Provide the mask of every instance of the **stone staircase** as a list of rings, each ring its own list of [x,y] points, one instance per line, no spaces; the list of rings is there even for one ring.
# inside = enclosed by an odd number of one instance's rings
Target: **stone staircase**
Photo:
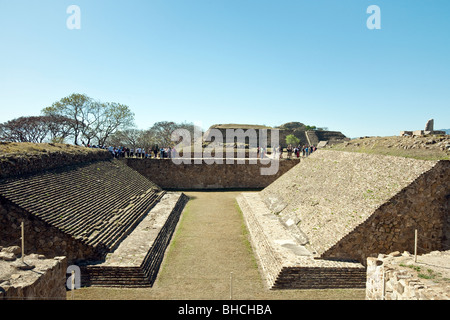
[[[106,160],[64,167],[8,179],[0,180],[0,196],[44,222],[51,227],[55,228],[101,253],[105,254],[115,249],[120,242],[132,231],[139,222],[160,200],[164,196],[165,192],[152,182],[118,160]]]
[[[182,211],[188,199],[187,195],[176,193],[167,193],[161,200],[133,231],[114,252],[109,255],[105,261],[95,265],[91,265],[81,266],[82,272],[82,285],[89,286],[124,287],[151,287],[155,281],[166,251],[176,227]]]
[[[358,289],[364,289],[366,286],[366,269],[361,266],[360,268],[356,268],[340,267],[336,266],[335,268],[329,267],[284,267],[276,279],[272,289],[343,289],[347,288]]]
[[[308,143],[309,146],[313,146],[311,145],[317,146],[319,142],[319,140],[317,136],[315,131],[306,131],[305,133]]]
[[[269,210],[264,204],[259,193],[250,193],[243,193],[237,197],[238,204],[243,214],[250,236],[251,243],[267,286],[271,289],[324,289],[347,288],[365,288],[366,280],[366,268],[361,264],[354,261],[340,261],[319,259],[316,255],[310,252],[311,248],[301,245],[296,238],[291,235],[278,217]]]

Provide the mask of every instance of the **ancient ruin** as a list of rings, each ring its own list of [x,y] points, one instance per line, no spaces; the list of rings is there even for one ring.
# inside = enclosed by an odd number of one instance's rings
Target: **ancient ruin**
[[[434,119],[431,119],[427,121],[427,122],[424,130],[404,131],[400,131],[400,136],[415,136],[434,135],[446,135],[445,131],[434,130]]]
[[[238,202],[244,214],[254,247],[269,288],[332,288],[365,286],[365,267],[367,258],[382,253],[388,254],[393,251],[412,251],[414,247],[414,231],[418,229],[424,238],[421,246],[429,251],[440,250],[450,245],[449,199],[450,195],[450,162],[445,160],[435,161],[418,160],[398,157],[323,150],[314,153],[263,190],[256,193],[244,193],[239,197]]]
[[[112,159],[107,151],[81,148],[73,152],[51,152],[47,150],[25,155],[4,155],[0,160],[0,247],[0,267],[17,260],[22,222],[24,227],[24,246],[26,254],[36,265],[48,260],[51,270],[61,271],[59,264],[80,266],[82,285],[117,287],[149,287],[153,285],[182,211],[188,199],[180,190],[227,189],[256,189],[260,191],[242,192],[236,199],[248,230],[251,244],[267,288],[284,289],[368,288],[368,267],[379,262],[370,259],[395,252],[414,252],[415,232],[421,235],[421,254],[450,248],[450,162],[447,157],[446,140],[437,140],[431,144],[423,142],[425,146],[433,146],[440,152],[437,160],[420,160],[406,157],[343,151],[326,146],[301,159],[280,161],[280,172],[274,176],[258,176],[261,164],[177,165],[170,160],[140,159]],[[9,295],[23,295],[25,291],[13,286],[14,282],[5,278],[11,276],[11,271],[0,279],[0,287],[9,289]],[[371,147],[372,139],[356,139],[340,145]],[[377,297],[378,283],[371,282],[370,294]],[[409,138],[395,146],[402,150],[405,143],[418,138]],[[53,292],[54,283],[49,280],[48,292]],[[17,270],[15,277],[25,279]]]
[[[448,262],[450,259],[450,250],[444,251],[433,251],[427,254],[420,255],[416,256],[406,251],[403,252],[395,251],[389,254],[380,254],[376,257],[370,257],[367,261],[367,265],[366,300],[450,300],[450,271],[448,267]]]
[[[167,246],[187,198],[181,193],[168,193],[148,179],[138,173],[119,160],[111,159],[107,151],[93,151],[85,155],[78,154],[78,162],[73,161],[75,157],[62,153],[34,157],[24,159],[16,156],[2,159],[2,176],[0,182],[0,221],[1,231],[0,245],[20,244],[21,226],[23,221],[25,237],[24,246],[27,253],[41,254],[46,257],[65,256],[68,264],[76,264],[83,267],[83,279],[85,284],[112,285],[150,286],[155,278]],[[114,263],[117,251],[124,245],[126,238],[135,237],[135,232],[141,232],[140,226],[144,222],[151,231],[146,233],[146,244],[135,249],[138,243],[131,244],[128,250],[136,253],[132,261],[127,260],[118,264]],[[35,166],[23,166],[22,163],[27,164],[33,163]],[[48,169],[44,169],[46,161]]]
[[[66,281],[67,259],[63,257],[46,258],[45,256],[37,254],[29,254],[22,257],[20,246],[11,246],[9,247],[0,248],[0,300],[44,299],[61,300],[66,300]]]
[[[277,127],[273,127],[260,125],[242,124],[220,124],[212,125],[204,135],[208,136],[210,130],[218,128],[224,137],[226,136],[226,130],[241,130],[245,131],[251,129],[255,130],[257,135],[257,144],[260,144],[259,130],[267,130],[267,146],[271,148],[271,130],[278,130],[279,136],[279,142],[280,146],[285,147],[287,146],[286,141],[286,137],[292,134],[300,140],[299,144],[302,145],[317,146],[321,141],[323,145],[331,145],[349,140],[345,135],[338,131],[330,131],[321,129],[313,130],[308,129],[303,123],[297,122],[290,122]]]

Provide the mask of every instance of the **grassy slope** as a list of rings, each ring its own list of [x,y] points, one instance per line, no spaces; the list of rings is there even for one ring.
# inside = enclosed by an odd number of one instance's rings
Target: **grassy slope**
[[[61,152],[71,154],[86,154],[94,152],[99,152],[99,149],[94,149],[88,148],[81,146],[76,146],[68,144],[48,143],[28,143],[6,142],[0,142],[0,156],[20,156],[24,157],[43,154],[44,153],[50,153]]]

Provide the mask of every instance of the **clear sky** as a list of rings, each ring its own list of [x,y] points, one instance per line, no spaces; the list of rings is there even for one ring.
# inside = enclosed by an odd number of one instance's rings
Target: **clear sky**
[[[146,129],[158,121],[192,122],[201,124],[204,129],[215,123],[243,123],[275,126],[294,121],[340,131],[349,137],[398,135],[400,131],[424,129],[427,119],[435,118],[435,129],[450,129],[450,0],[444,0],[221,0],[116,0],[112,1],[96,0],[0,0],[0,123],[22,116],[38,115],[43,108],[73,93],[83,93],[102,102],[116,102],[128,105],[134,113],[137,128]],[[371,4],[381,8],[381,29],[368,29],[365,22],[372,15],[365,11]],[[71,4],[80,7],[80,29],[69,30],[65,21],[72,15],[65,12]]]

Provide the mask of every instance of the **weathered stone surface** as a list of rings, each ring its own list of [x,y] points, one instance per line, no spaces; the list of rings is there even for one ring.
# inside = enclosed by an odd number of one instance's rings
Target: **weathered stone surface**
[[[236,161],[232,164],[215,164],[208,164],[204,163],[200,164],[176,164],[172,161],[168,159],[161,160],[155,159],[137,159],[129,158],[125,160],[128,165],[136,171],[152,180],[153,182],[165,190],[182,190],[205,189],[261,189],[267,186],[290,169],[297,164],[301,160],[295,159],[279,161],[279,170],[273,175],[261,175],[261,168],[266,168],[271,166],[262,164],[258,160],[258,164],[238,164]]]
[[[15,255],[20,255],[21,253],[21,248],[18,246],[11,246],[9,247],[3,248],[1,251],[14,254]]]
[[[16,273],[12,276],[13,280],[25,278],[23,272],[32,269],[38,273],[46,256],[55,257],[64,255],[71,264],[96,265],[83,275],[88,281],[99,282],[103,285],[126,285],[148,286],[155,280],[160,264],[187,199],[183,194],[168,194],[158,186],[119,160],[111,159],[107,152],[92,152],[85,148],[75,148],[76,152],[67,155],[63,152],[23,155],[8,155],[1,159],[0,190],[0,243],[20,243],[21,226],[24,222],[25,242],[25,253],[37,252],[27,256],[24,262],[16,259],[15,253],[21,251],[20,247],[2,247],[0,263],[6,260],[15,261]],[[0,283],[8,285],[9,295],[18,297],[37,296],[33,289],[25,288],[25,292],[12,290],[10,286],[11,279],[1,276]],[[146,221],[150,232],[145,232],[140,229],[135,229],[142,221]],[[166,200],[160,204],[160,200],[165,196],[174,198],[174,202],[168,205]],[[100,265],[108,255],[109,259],[100,269]],[[136,232],[140,230],[141,238],[136,237]],[[134,235],[129,240],[125,241],[130,234]]]
[[[161,200],[142,220],[133,231],[119,246],[115,251],[107,255],[106,261],[97,264],[84,266],[82,269],[83,279],[82,277],[83,285],[121,287],[148,287],[152,286],[156,278],[167,247],[169,245],[171,238],[183,209],[189,198],[182,193],[174,192],[167,192]]]
[[[434,131],[434,119],[429,119],[431,120],[428,120],[425,127],[425,131]]]
[[[268,279],[269,286],[275,286],[276,273],[281,278],[289,268],[291,287],[305,285],[305,279],[301,280],[302,268],[311,265],[322,268],[333,261],[359,261],[362,265],[367,263],[367,257],[391,253],[390,258],[401,256],[400,252],[414,248],[414,230],[419,229],[422,236],[421,247],[426,251],[438,250],[449,245],[450,224],[448,212],[450,189],[450,162],[445,160],[437,161],[427,161],[396,157],[323,150],[316,152],[289,171],[259,193],[240,197],[238,202],[246,217],[253,217],[247,224],[251,234],[255,249]],[[295,267],[291,265],[284,268],[279,266],[294,261],[290,256],[286,243],[294,243],[307,249],[314,258],[315,265],[306,257],[299,258]],[[272,241],[278,237],[291,237],[289,242]],[[276,202],[286,204],[281,211],[274,210]],[[331,274],[327,274],[329,283],[335,280]],[[287,285],[287,279],[277,283]]]
[[[287,232],[292,225],[288,226],[275,215],[270,212],[262,200],[259,193],[243,193],[236,199],[242,211],[250,236],[251,243],[261,270],[262,276],[268,288],[275,289],[318,289],[341,288],[365,288],[365,269],[363,265],[357,262],[347,261],[317,260],[317,256],[309,245],[299,240],[295,233]]]
[[[14,262],[0,261],[0,300],[29,300],[33,299],[44,300],[62,300],[66,299],[66,279],[67,261],[65,257],[58,257],[51,259],[38,259],[38,255],[28,255],[24,257],[24,265],[33,266],[33,268],[17,268],[18,264],[18,260]]]
[[[441,251],[418,256],[416,262],[414,256],[405,251],[402,255],[398,253],[386,255],[380,255],[376,258],[369,257],[367,260],[367,272],[366,295],[366,300],[450,300],[450,272],[447,267],[450,263],[450,251]]]
[[[8,261],[12,261],[16,260],[16,257],[13,253],[9,252],[2,252],[4,251],[0,252],[0,260]]]
[[[274,197],[288,205],[279,214],[280,218],[291,219],[299,222],[298,227],[304,232],[311,246],[322,258],[345,259],[354,259],[364,263],[367,257],[375,253],[410,250],[414,243],[414,228],[420,228],[424,236],[430,239],[424,246],[430,250],[438,249],[445,244],[442,240],[449,224],[445,220],[447,196],[450,192],[450,161],[428,161],[388,156],[319,150],[292,169],[261,192],[261,197],[270,209]]]
[[[33,264],[23,262],[20,260],[16,260],[12,265],[15,269],[20,270],[31,270],[35,268],[35,265]]]
[[[71,261],[90,259],[97,260],[113,249],[133,228],[140,219],[157,203],[164,193],[158,186],[118,160],[106,160],[89,163],[78,164],[17,177],[0,179],[0,221],[2,228],[0,239],[3,243],[17,243],[21,231],[20,226],[24,219],[26,252],[34,252],[50,256],[64,255]]]

